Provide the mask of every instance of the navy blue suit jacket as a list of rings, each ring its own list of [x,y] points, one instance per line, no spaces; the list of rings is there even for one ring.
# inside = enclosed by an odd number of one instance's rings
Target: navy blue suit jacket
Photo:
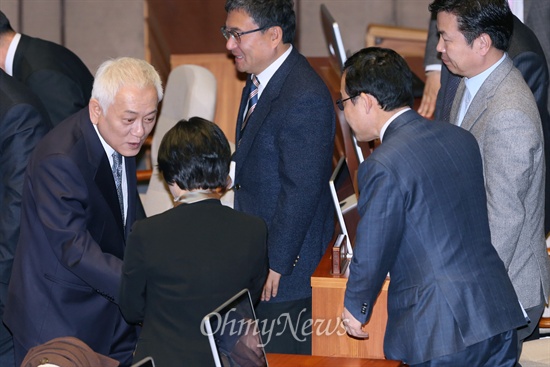
[[[48,111],[52,124],[55,126],[66,118],[87,106],[90,99],[93,83],[93,76],[79,57],[66,48],[55,43],[37,38],[22,35],[14,56],[13,69],[13,77],[25,84],[38,96]]]
[[[136,217],[145,217],[137,192],[135,158],[125,158],[128,187],[128,206],[126,227],[124,231],[114,180],[108,158],[89,117],[89,109],[85,108],[60,124],[44,137],[35,149],[27,169],[23,193],[21,231],[13,266],[4,321],[20,344],[27,349],[61,336],[74,336],[85,342],[95,351],[129,364],[137,336],[135,327],[126,324],[117,305],[118,299],[125,240]]]
[[[268,252],[270,268],[282,274],[277,297],[273,298],[269,302],[279,302],[306,298],[311,296],[310,277],[317,266],[332,236],[334,225],[334,211],[328,184],[332,169],[332,159],[335,129],[335,114],[332,99],[327,87],[302,55],[294,48],[288,57],[272,77],[263,92],[243,132],[240,130],[250,78],[244,88],[237,123],[237,148],[233,158],[236,163],[235,180],[235,209],[263,218],[268,227]]]
[[[526,323],[516,295],[503,264],[491,243],[481,159],[476,140],[470,133],[450,124],[426,120],[412,110],[398,117],[387,128],[381,145],[360,165],[358,178],[360,191],[358,207],[361,218],[358,226],[354,252],[345,297],[345,306],[353,316],[363,323],[369,320],[373,306],[389,271],[391,277],[388,293],[388,320],[384,343],[385,356],[389,359],[402,360],[409,364],[416,364],[441,356],[455,353],[471,345]]]

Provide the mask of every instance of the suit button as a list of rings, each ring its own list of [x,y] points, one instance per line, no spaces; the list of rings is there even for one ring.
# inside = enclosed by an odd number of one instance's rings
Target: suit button
[[[234,187],[235,190],[240,190],[241,186],[240,184],[236,184]]]

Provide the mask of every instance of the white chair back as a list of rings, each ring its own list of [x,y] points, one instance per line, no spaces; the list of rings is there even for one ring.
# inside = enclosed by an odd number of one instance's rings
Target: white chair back
[[[172,208],[174,204],[172,196],[158,170],[157,164],[158,150],[163,137],[169,129],[173,127],[179,120],[198,116],[213,122],[216,108],[216,96],[217,82],[212,72],[202,66],[194,65],[180,65],[173,69],[168,76],[161,112],[159,116],[152,140],[151,149],[151,160],[153,171],[146,193],[141,198],[147,216],[151,216]]]

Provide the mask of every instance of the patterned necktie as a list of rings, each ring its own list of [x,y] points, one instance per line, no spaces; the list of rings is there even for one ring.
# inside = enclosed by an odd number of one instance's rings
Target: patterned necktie
[[[115,182],[116,189],[120,208],[122,217],[124,223],[124,207],[122,187],[122,157],[120,153],[114,151],[112,155],[113,160],[112,171]]]
[[[258,100],[258,88],[260,83],[256,76],[254,74],[252,77],[252,82],[250,86],[250,92],[248,98],[248,109],[244,120],[241,126],[241,132],[243,131],[247,123],[250,116],[254,110]]]

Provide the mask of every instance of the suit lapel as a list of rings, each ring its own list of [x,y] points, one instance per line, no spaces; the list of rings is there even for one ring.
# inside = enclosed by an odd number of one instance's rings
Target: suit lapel
[[[250,89],[251,79],[249,74],[246,79],[246,82],[244,87],[243,87],[241,99],[240,106],[237,118],[236,131],[236,143],[240,142],[241,136],[241,129],[243,121],[243,117],[247,102],[248,97],[247,93]]]
[[[481,117],[488,106],[489,100],[491,100],[502,81],[509,73],[513,66],[512,60],[507,56],[502,63],[488,76],[474,97],[463,119],[461,127],[469,131],[470,131],[476,123]],[[458,104],[460,106],[460,99]],[[457,102],[455,98],[455,104]]]
[[[237,176],[253,144],[256,135],[270,112],[273,105],[279,97],[281,90],[288,75],[297,61],[299,54],[294,47],[290,54],[287,58],[275,73],[263,91],[259,99],[254,111],[250,117],[244,130],[241,139],[237,141],[237,148],[234,157],[236,164],[236,170],[235,175]],[[238,122],[238,128],[240,131],[240,126],[242,122],[242,117],[247,99],[245,95],[246,88],[241,101],[241,107],[239,111]],[[250,78],[248,78],[247,85],[250,83]],[[241,136],[238,130],[237,136]]]
[[[87,117],[80,120],[82,133],[85,140],[88,153],[88,161],[90,165],[94,170],[94,181],[105,200],[107,204],[110,208],[115,219],[117,226],[123,235],[123,227],[122,216],[118,202],[118,198],[111,168],[108,158],[96,132],[89,118],[88,108],[86,108]],[[127,167],[127,172],[129,171]]]

